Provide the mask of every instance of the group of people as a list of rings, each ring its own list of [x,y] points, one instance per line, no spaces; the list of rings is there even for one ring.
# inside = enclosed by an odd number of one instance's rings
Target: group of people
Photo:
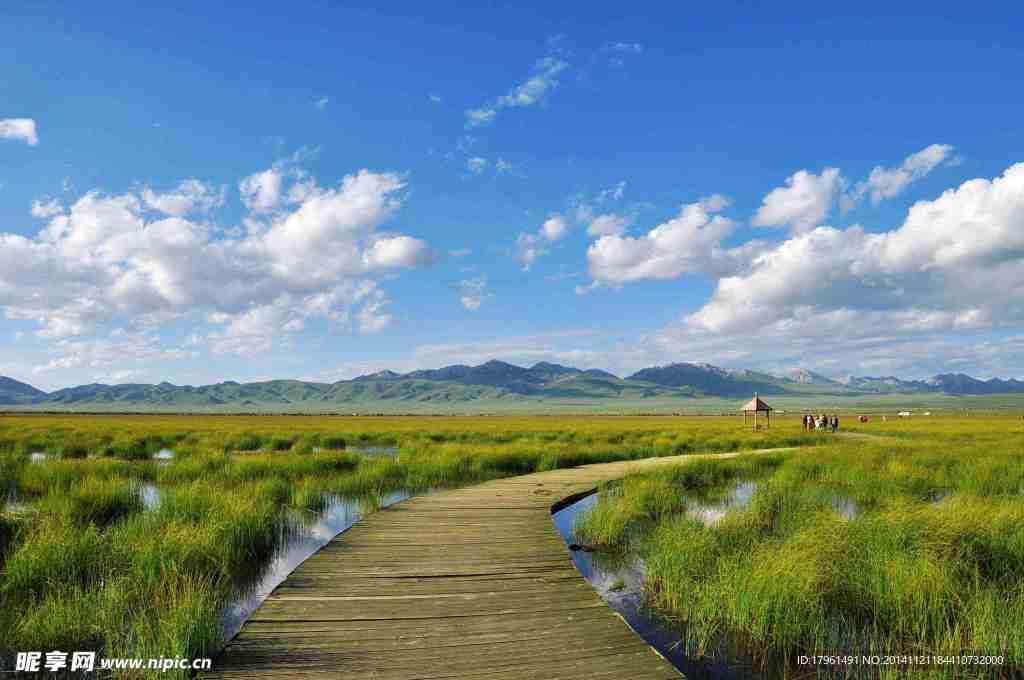
[[[833,415],[829,416],[824,414],[818,415],[812,415],[808,414],[803,416],[803,426],[805,431],[822,430],[829,430],[832,432],[837,432],[839,425],[839,419],[837,415]]]

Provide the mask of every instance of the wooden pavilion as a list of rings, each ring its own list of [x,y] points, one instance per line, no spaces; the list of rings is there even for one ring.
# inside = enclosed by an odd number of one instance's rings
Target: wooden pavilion
[[[752,415],[753,429],[765,429],[770,428],[771,416],[772,408],[755,393],[753,398],[742,407],[744,422],[745,427],[748,421],[748,416]],[[761,413],[765,414],[765,423],[759,423],[758,417]]]

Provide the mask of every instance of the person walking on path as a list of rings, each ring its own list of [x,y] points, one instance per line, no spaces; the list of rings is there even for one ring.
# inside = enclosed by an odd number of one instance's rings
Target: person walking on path
[[[831,418],[831,430],[834,434],[837,431],[839,423],[838,415],[833,414]]]

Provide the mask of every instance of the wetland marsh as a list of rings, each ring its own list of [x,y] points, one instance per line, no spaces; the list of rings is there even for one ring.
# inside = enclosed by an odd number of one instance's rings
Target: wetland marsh
[[[14,502],[0,516],[0,656],[9,664],[16,651],[61,649],[94,650],[104,656],[213,657],[266,591],[302,558],[364,513],[395,497],[497,478],[588,463],[688,453],[816,443],[820,439],[793,428],[761,433],[738,430],[732,418],[386,418],[304,417],[0,416],[0,493]]]

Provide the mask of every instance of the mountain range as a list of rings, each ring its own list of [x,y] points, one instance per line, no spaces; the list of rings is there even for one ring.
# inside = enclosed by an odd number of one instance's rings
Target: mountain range
[[[0,405],[61,408],[136,408],[185,410],[211,408],[257,408],[300,407],[321,410],[381,402],[443,405],[488,400],[512,401],[641,399],[680,399],[704,397],[745,398],[756,392],[765,395],[815,395],[846,396],[892,394],[928,394],[973,395],[1024,393],[1024,380],[978,379],[962,374],[940,374],[924,380],[904,380],[894,377],[851,377],[835,380],[802,368],[779,375],[743,369],[726,369],[703,363],[681,363],[645,368],[625,378],[597,369],[585,370],[544,362],[526,368],[499,361],[490,361],[478,366],[455,365],[431,370],[419,370],[403,374],[384,371],[332,383],[283,380],[243,383],[229,381],[205,386],[180,386],[165,382],[157,384],[89,384],[45,392],[23,382],[0,376]]]

